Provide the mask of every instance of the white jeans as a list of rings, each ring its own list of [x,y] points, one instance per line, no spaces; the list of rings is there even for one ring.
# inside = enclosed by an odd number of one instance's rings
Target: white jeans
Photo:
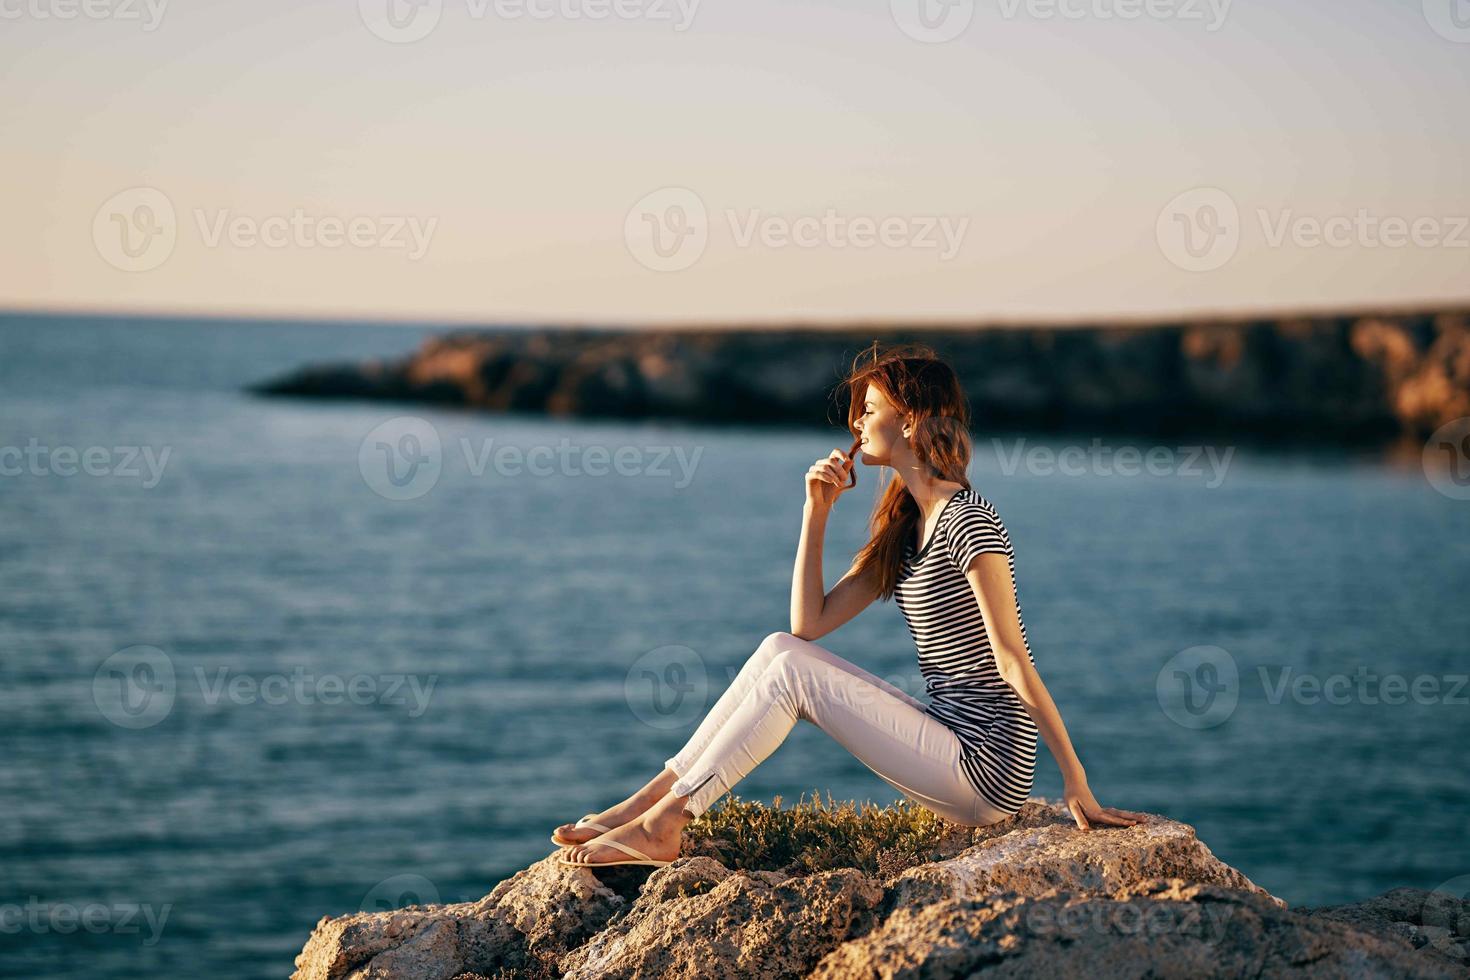
[[[822,729],[890,785],[914,801],[951,821],[972,826],[986,825],[1011,816],[994,808],[977,793],[960,766],[962,746],[952,730],[924,711],[924,703],[817,644],[783,631],[767,635],[684,747],[664,764],[679,777],[670,792],[689,797],[684,807],[697,817],[777,748],[799,720],[807,720]]]

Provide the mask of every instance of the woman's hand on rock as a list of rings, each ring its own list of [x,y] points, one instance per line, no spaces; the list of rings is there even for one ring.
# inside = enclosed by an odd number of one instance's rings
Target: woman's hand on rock
[[[1131,826],[1146,819],[1146,814],[1100,806],[1088,787],[1083,784],[1070,786],[1064,788],[1064,804],[1082,830],[1090,830],[1095,825],[1120,826]]]
[[[808,470],[806,480],[806,503],[829,509],[841,493],[850,488],[848,481],[852,459],[840,449],[834,449],[827,457],[816,460]]]

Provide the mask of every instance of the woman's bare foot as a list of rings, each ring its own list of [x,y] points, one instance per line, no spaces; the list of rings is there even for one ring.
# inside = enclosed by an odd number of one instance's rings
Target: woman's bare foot
[[[622,802],[591,816],[591,821],[614,829],[641,816],[662,798],[677,779],[677,775],[670,770],[666,769],[646,785]],[[577,827],[574,822],[563,824],[555,829],[556,836],[572,843],[562,846],[585,843],[604,832],[588,826]]]
[[[598,836],[596,840],[569,847],[563,856],[566,860],[594,866],[604,863],[630,860],[630,855],[618,848],[606,845],[605,841],[614,840],[641,851],[653,860],[672,861],[678,858],[681,848],[683,827],[692,819],[682,808],[683,797],[666,796],[661,803],[642,815]]]

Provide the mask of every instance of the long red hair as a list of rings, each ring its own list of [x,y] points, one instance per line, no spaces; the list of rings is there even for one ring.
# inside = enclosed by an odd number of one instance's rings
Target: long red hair
[[[860,435],[858,426],[868,385],[875,386],[913,427],[909,447],[934,478],[955,482],[970,488],[967,472],[972,453],[969,404],[954,369],[924,343],[902,343],[881,350],[877,341],[857,356],[839,388],[848,400],[848,428],[855,438]],[[875,575],[880,599],[893,597],[906,541],[915,540],[921,517],[918,505],[901,478],[895,474],[882,491],[870,518],[870,539],[854,559],[860,575]]]

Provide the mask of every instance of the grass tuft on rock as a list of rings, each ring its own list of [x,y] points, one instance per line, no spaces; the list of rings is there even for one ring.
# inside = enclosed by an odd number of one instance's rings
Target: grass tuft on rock
[[[952,856],[957,838],[968,839],[973,829],[949,821],[904,797],[886,807],[867,801],[835,802],[829,794],[823,803],[820,791],[814,791],[809,802],[804,793],[794,806],[783,809],[779,794],[768,805],[729,794],[686,826],[683,856],[708,855],[733,870],[776,871],[795,876],[850,866],[886,880],[909,867]]]

